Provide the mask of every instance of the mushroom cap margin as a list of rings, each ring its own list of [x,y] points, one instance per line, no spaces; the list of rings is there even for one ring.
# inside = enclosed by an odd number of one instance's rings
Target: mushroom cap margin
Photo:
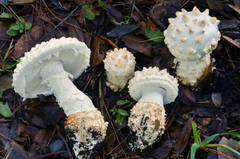
[[[142,96],[142,90],[143,92],[145,88],[156,87],[162,88],[162,89],[166,91],[162,91],[164,97],[163,102],[164,100],[164,104],[168,104],[174,101],[178,94],[178,84],[177,79],[176,79],[172,76],[168,74],[166,69],[164,69],[160,71],[158,67],[149,67],[148,69],[144,67],[142,71],[136,71],[135,73],[135,77],[130,80],[129,83],[129,87],[128,85],[130,95],[134,100],[139,101]]]

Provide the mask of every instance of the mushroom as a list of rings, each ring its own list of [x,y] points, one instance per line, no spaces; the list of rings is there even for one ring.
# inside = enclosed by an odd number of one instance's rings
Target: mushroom
[[[28,98],[36,98],[38,94],[42,94],[47,95],[54,94],[57,100],[59,105],[64,111],[67,117],[65,124],[65,128],[69,135],[69,138],[74,142],[73,149],[77,158],[88,158],[95,153],[100,143],[104,140],[108,123],[104,121],[103,117],[99,111],[94,106],[91,100],[72,83],[71,79],[78,78],[85,69],[89,66],[90,56],[90,50],[84,43],[79,41],[75,38],[67,38],[63,37],[59,39],[52,38],[50,41],[38,44],[28,52],[25,53],[25,55],[14,71],[13,78],[13,84],[15,92],[22,96],[24,100]]]
[[[197,83],[198,79],[200,79],[203,73],[211,63],[210,55],[209,54],[216,48],[221,35],[218,29],[218,24],[221,22],[215,17],[209,16],[209,11],[207,8],[204,12],[200,12],[195,6],[191,12],[188,12],[182,8],[182,12],[176,12],[176,18],[169,18],[168,20],[170,24],[164,32],[165,39],[164,41],[167,45],[170,51],[176,59],[174,61],[175,65],[177,65],[177,71],[176,73],[180,81],[184,84],[189,84],[193,86]]]
[[[133,76],[135,67],[135,58],[131,52],[127,51],[127,49],[125,48],[119,49],[115,48],[114,51],[108,51],[106,57],[104,61],[104,65],[106,72],[106,84],[115,92],[124,88],[129,79]]]
[[[168,104],[174,101],[178,94],[178,84],[176,79],[172,76],[168,74],[166,68],[160,71],[158,67],[149,67],[148,69],[144,67],[142,71],[135,71],[135,77],[130,80],[128,85],[130,95],[134,100],[138,101],[137,103],[131,110],[130,116],[128,120],[128,125],[130,129],[132,134],[137,138],[129,144],[132,149],[140,148],[141,150],[152,144],[164,133],[165,125],[165,110],[163,106],[164,104]]]

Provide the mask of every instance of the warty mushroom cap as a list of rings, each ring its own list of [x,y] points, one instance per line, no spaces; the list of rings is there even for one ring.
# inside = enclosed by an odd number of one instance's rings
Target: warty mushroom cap
[[[148,69],[144,67],[142,71],[136,71],[135,74],[134,78],[129,81],[129,87],[128,85],[130,95],[134,100],[138,101],[141,99],[143,92],[147,91],[146,88],[150,89],[153,88],[160,88],[162,94],[164,98],[163,100],[164,104],[168,104],[174,101],[178,94],[178,87],[177,80],[172,76],[168,74],[166,69],[160,71],[158,67],[149,67]]]
[[[164,32],[165,39],[164,41],[172,54],[177,58],[181,60],[191,61],[200,60],[207,54],[209,54],[216,48],[221,35],[218,29],[218,24],[221,22],[215,17],[209,16],[209,11],[207,8],[204,12],[200,12],[195,6],[191,12],[188,12],[182,8],[182,12],[176,12],[176,18],[168,18],[170,24]]]
[[[31,98],[36,98],[38,94],[50,95],[51,93],[46,85],[42,85],[42,79],[40,76],[39,71],[48,63],[52,61],[61,61],[64,67],[64,70],[68,72],[70,77],[73,79],[79,77],[84,70],[89,66],[90,56],[90,50],[85,43],[79,41],[75,38],[67,38],[63,37],[59,39],[52,38],[50,41],[38,44],[29,51],[25,53],[25,57],[21,58],[21,62],[19,63],[14,71],[13,78],[13,82],[14,90],[21,95],[24,99]]]
[[[123,89],[128,81],[133,75],[135,67],[135,58],[131,52],[127,51],[127,49],[125,48],[119,49],[119,50],[116,48],[112,51],[113,50],[106,52],[106,58],[103,60],[105,69],[106,71],[106,78],[107,84],[112,90],[116,92],[117,91]]]

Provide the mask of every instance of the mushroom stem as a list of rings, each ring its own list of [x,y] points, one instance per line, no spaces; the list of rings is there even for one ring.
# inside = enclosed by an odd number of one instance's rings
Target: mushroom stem
[[[41,84],[46,84],[50,90],[48,91],[54,94],[59,104],[62,108],[67,116],[74,113],[82,111],[89,111],[97,109],[93,106],[93,105],[91,100],[75,86],[69,78],[69,77],[73,77],[71,74],[65,71],[61,62],[59,61],[55,61],[45,65],[41,70],[40,75],[43,79],[43,83]],[[87,98],[88,100],[85,99]]]
[[[73,77],[72,75],[64,70],[63,66],[61,61],[52,61],[51,63],[49,62],[40,70],[40,75],[43,80],[41,84],[46,85],[50,89],[49,92],[54,94],[58,101],[59,105],[64,111],[67,116],[67,119],[65,123],[65,128],[69,135],[69,138],[74,141],[73,149],[75,154],[77,158],[89,158],[95,154],[100,146],[106,135],[106,131],[108,123],[104,121],[103,117],[100,112],[94,106],[90,98],[83,93],[79,90],[77,88],[72,82],[69,77]]]
[[[141,101],[146,101],[155,102],[161,105],[162,107],[163,105],[163,92],[165,95],[166,91],[162,88],[156,87],[151,87],[149,88],[150,87],[146,88],[142,91],[142,96],[140,100],[139,99],[139,103]]]

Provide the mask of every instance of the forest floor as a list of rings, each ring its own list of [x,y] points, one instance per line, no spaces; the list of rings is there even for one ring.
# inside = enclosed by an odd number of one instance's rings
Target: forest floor
[[[25,100],[15,92],[12,86],[12,76],[16,65],[21,57],[38,43],[63,36],[68,37],[75,37],[86,44],[91,50],[91,65],[74,83],[78,88],[91,98],[96,108],[101,111],[105,120],[109,123],[105,140],[94,157],[98,159],[111,158],[143,158],[154,159],[167,158],[180,159],[191,158],[191,146],[196,141],[192,129],[192,121],[196,124],[199,137],[202,141],[212,135],[227,132],[240,133],[240,20],[240,4],[239,0],[222,1],[218,0],[183,0],[146,0],[124,0],[120,1],[110,0],[28,0],[15,0],[5,2],[1,0],[0,37],[0,151],[0,157],[5,159],[44,158],[54,159],[61,158],[71,158],[75,155],[72,150],[72,146],[64,129],[65,116],[63,110],[59,108],[54,95],[48,96],[38,95],[39,98]],[[108,50],[116,48],[126,48],[133,53],[136,59],[136,71],[148,67],[156,66],[162,69],[166,68],[171,75],[175,76],[175,70],[172,66],[174,57],[169,51],[164,41],[162,33],[169,25],[168,18],[176,18],[175,13],[183,8],[190,12],[195,5],[202,12],[208,8],[210,16],[213,16],[220,20],[219,30],[222,35],[217,47],[211,54],[212,61],[211,65],[212,69],[208,72],[207,76],[194,87],[187,86],[179,83],[179,95],[173,103],[164,106],[166,110],[166,121],[164,134],[152,145],[143,150],[132,150],[128,143],[134,137],[130,132],[127,123],[131,108],[137,103],[129,95],[127,86],[119,92],[113,92],[106,84],[106,78],[103,61]],[[220,149],[201,147],[197,152],[195,157],[199,159],[217,159]],[[230,135],[221,135],[214,138],[210,143],[217,144],[224,139],[223,145],[238,145],[236,150],[240,152],[240,143],[238,137]],[[230,153],[222,151],[229,158],[239,158]],[[19,23],[19,18],[24,18],[23,24]]]

